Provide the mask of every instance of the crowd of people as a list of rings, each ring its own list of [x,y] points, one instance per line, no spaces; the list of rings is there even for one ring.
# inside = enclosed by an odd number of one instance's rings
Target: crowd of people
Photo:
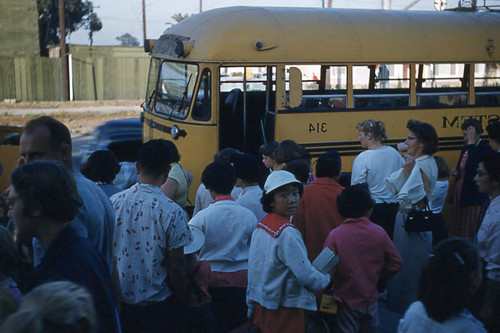
[[[380,326],[377,303],[381,297],[389,309],[402,315],[397,332],[500,332],[500,122],[487,125],[488,143],[480,137],[484,129],[476,119],[465,120],[462,127],[465,144],[455,166],[450,169],[442,157],[434,155],[438,150],[438,136],[431,124],[409,119],[407,139],[394,148],[383,143],[388,137],[384,122],[368,119],[355,125],[363,151],[355,158],[350,176],[342,175],[342,158],[335,149],[322,154],[312,163],[311,155],[295,141],[270,142],[260,148],[261,163],[254,155],[228,148],[217,153],[203,171],[192,214],[186,210],[193,175],[180,164],[182,154],[171,140],[149,140],[138,149],[136,163],[119,163],[111,150],[95,151],[78,172],[73,170],[71,138],[68,128],[55,118],[45,116],[27,122],[20,141],[20,160],[7,190],[10,224],[0,227],[0,332],[312,332],[319,319],[333,332],[377,332]],[[441,213],[447,200],[452,209],[448,220]]]

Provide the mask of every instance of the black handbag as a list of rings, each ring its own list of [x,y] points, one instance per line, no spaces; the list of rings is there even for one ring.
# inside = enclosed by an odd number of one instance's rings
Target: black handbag
[[[434,230],[434,226],[436,225],[436,216],[430,209],[426,199],[426,210],[421,210],[413,209],[408,213],[404,223],[404,227],[406,232],[423,232],[430,231]]]

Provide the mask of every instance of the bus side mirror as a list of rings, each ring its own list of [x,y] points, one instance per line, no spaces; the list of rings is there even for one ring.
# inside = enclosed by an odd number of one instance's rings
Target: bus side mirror
[[[291,108],[296,108],[301,104],[302,100],[302,74],[299,68],[295,67],[289,67],[289,95],[288,106]]]

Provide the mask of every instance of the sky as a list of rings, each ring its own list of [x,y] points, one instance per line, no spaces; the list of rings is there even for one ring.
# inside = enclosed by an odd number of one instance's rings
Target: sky
[[[294,7],[322,7],[322,0],[177,0],[173,1],[161,0],[145,0],[146,8],[146,31],[148,39],[158,39],[163,32],[169,27],[168,23],[174,23],[172,16],[177,13],[186,14],[194,14],[200,12],[200,1],[202,1],[203,11],[218,8],[232,6],[271,6]],[[94,45],[119,45],[118,36],[128,33],[135,37],[142,44],[143,35],[142,26],[142,0],[90,0],[93,4],[96,12],[103,24],[102,30],[94,34]],[[382,5],[382,0],[333,0],[332,8],[347,8],[380,9]],[[66,41],[71,44],[89,45],[88,31],[81,30],[71,34]],[[411,10],[434,10],[434,0],[420,0]],[[413,2],[415,0],[391,0],[391,8],[395,10],[401,10]],[[447,0],[449,4],[454,1]],[[328,0],[324,0],[325,6]]]

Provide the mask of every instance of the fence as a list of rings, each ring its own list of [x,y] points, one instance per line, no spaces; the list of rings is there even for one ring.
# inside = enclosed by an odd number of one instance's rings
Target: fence
[[[70,82],[75,100],[141,99],[145,97],[149,62],[149,58],[142,48],[122,47],[101,47],[71,46],[70,71]],[[62,99],[62,75],[60,58],[21,57],[13,58],[0,58],[0,100],[9,99],[15,99],[19,101],[57,101]]]

